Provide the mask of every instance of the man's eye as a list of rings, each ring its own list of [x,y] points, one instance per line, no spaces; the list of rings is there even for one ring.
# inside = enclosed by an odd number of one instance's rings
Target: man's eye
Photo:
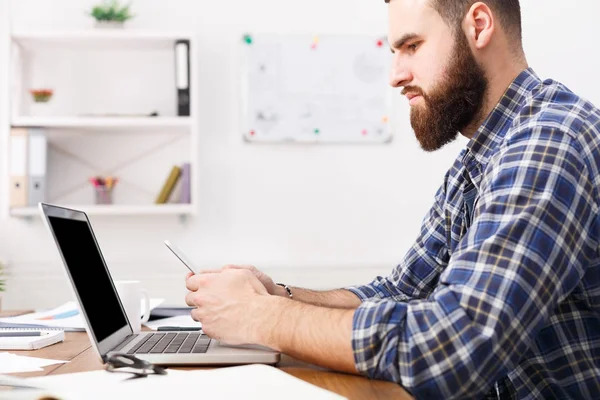
[[[413,44],[408,45],[408,49],[413,52],[416,51],[416,50],[418,46],[419,45],[415,43]]]

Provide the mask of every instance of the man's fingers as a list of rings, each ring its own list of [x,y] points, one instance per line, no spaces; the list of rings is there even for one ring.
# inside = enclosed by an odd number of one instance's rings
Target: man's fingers
[[[190,291],[195,292],[200,288],[209,285],[213,278],[219,274],[212,273],[206,273],[204,274],[192,274],[186,281],[186,288]]]
[[[196,279],[196,275],[192,275],[194,276],[191,276],[186,279],[186,287],[188,290],[193,292],[197,290],[199,286],[199,285]]]
[[[195,309],[191,311],[191,316],[194,321],[201,322],[202,318],[202,313],[200,309],[198,308]]]
[[[222,270],[229,269],[238,269],[253,270],[254,268],[254,266],[250,265],[224,265],[226,266],[222,267]]]
[[[202,270],[201,269],[200,274],[215,273],[219,273],[222,271],[219,269],[212,269],[208,270]]]
[[[203,274],[206,273],[219,273],[225,270],[232,269],[248,269],[252,270],[254,267],[251,265],[238,265],[228,264],[218,269],[214,269],[202,270],[199,272]]]
[[[185,300],[187,305],[193,307],[197,305],[194,299],[195,296],[195,292],[190,292],[186,295]]]

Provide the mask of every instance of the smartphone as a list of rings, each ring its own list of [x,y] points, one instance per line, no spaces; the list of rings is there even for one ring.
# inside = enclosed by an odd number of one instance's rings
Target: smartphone
[[[192,263],[190,262],[188,257],[176,246],[169,241],[165,239],[164,243],[167,247],[192,273],[196,274],[198,273],[198,269],[194,267]]]

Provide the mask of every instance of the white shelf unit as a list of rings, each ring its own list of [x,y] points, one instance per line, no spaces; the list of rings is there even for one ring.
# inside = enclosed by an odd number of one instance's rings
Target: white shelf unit
[[[17,29],[12,32],[12,38],[17,41],[32,40],[36,41],[43,40],[47,40],[59,42],[71,42],[92,41],[96,42],[109,41],[116,41],[120,44],[125,39],[142,43],[154,45],[160,44],[170,46],[173,40],[184,39],[192,39],[193,35],[186,31],[129,29],[109,28],[99,28],[101,29],[89,28],[91,29],[71,30],[54,30],[50,31],[38,30],[21,30]]]
[[[189,161],[191,165],[191,204],[154,204],[150,201],[143,204],[125,204],[103,205],[85,204],[69,206],[72,202],[55,201],[51,197],[46,201],[85,211],[91,215],[121,216],[132,215],[178,215],[182,217],[195,214],[198,197],[198,124],[194,108],[198,101],[198,93],[196,86],[198,81],[196,45],[193,34],[186,32],[116,29],[95,29],[71,31],[46,31],[30,30],[12,31],[8,28],[1,33],[8,46],[6,57],[0,58],[7,60],[8,71],[7,84],[3,94],[6,101],[5,115],[9,116],[9,123],[0,123],[0,133],[3,142],[4,156],[3,170],[7,187],[9,182],[10,127],[42,127],[50,132],[67,130],[77,132],[82,135],[92,135],[97,131],[138,133],[142,136],[148,132],[181,133],[190,134],[184,161]],[[176,40],[188,40],[190,45],[190,95],[191,101],[190,116],[177,116],[174,105],[175,114],[152,117],[143,117],[131,116],[117,117],[110,113],[105,116],[54,115],[34,116],[21,114],[19,105],[28,94],[23,86],[23,75],[19,73],[15,52],[51,51],[55,49],[71,51],[152,51],[173,52],[170,60],[174,63],[174,46]],[[38,216],[37,207],[10,208],[9,191],[5,190],[3,215],[28,218]],[[164,175],[157,178],[163,181],[169,171],[165,170]]]
[[[12,126],[17,127],[32,127],[41,126],[49,128],[86,128],[90,129],[97,128],[116,128],[125,129],[148,128],[191,128],[192,122],[191,118],[187,117],[137,117],[129,118],[107,117],[18,117],[13,119]]]
[[[14,31],[11,35],[11,40],[22,46],[28,47],[32,47],[40,45],[49,46],[96,47],[116,47],[125,48],[168,49],[172,48],[174,41],[182,39],[193,41],[193,35],[188,32],[156,31],[121,29],[87,29],[89,30],[69,31],[38,31],[34,30],[26,31]]]
[[[143,215],[187,215],[193,213],[193,206],[189,204],[166,204],[142,206],[118,205],[85,205],[63,205],[64,207],[84,211],[89,215],[96,216],[108,215],[112,216]],[[39,209],[36,207],[28,207],[11,210],[11,215],[15,217],[30,217],[39,216]]]

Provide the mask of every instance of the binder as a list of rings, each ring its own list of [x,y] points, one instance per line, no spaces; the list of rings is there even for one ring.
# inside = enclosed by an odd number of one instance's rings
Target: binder
[[[155,202],[157,204],[164,204],[168,199],[175,185],[179,179],[181,174],[181,169],[177,166],[173,166],[170,173],[165,182]]]
[[[47,153],[47,140],[44,130],[37,128],[33,128],[29,130],[28,175],[28,206],[37,206],[38,203],[45,201],[46,185]]]
[[[28,137],[27,130],[22,128],[11,128],[10,137],[10,145],[9,194],[9,206],[12,208],[23,207],[27,206],[28,201],[27,188],[28,190],[27,173]]]
[[[180,203],[189,204],[191,203],[191,167],[190,163],[184,163],[182,167],[181,180],[181,190]]]
[[[176,204],[180,203],[181,195],[182,191],[182,187],[183,169],[182,170],[180,177],[176,182],[168,198],[167,199],[166,203],[171,204]]]
[[[177,96],[177,108],[178,116],[190,116],[190,44],[189,40],[177,40],[175,43],[175,76]]]

